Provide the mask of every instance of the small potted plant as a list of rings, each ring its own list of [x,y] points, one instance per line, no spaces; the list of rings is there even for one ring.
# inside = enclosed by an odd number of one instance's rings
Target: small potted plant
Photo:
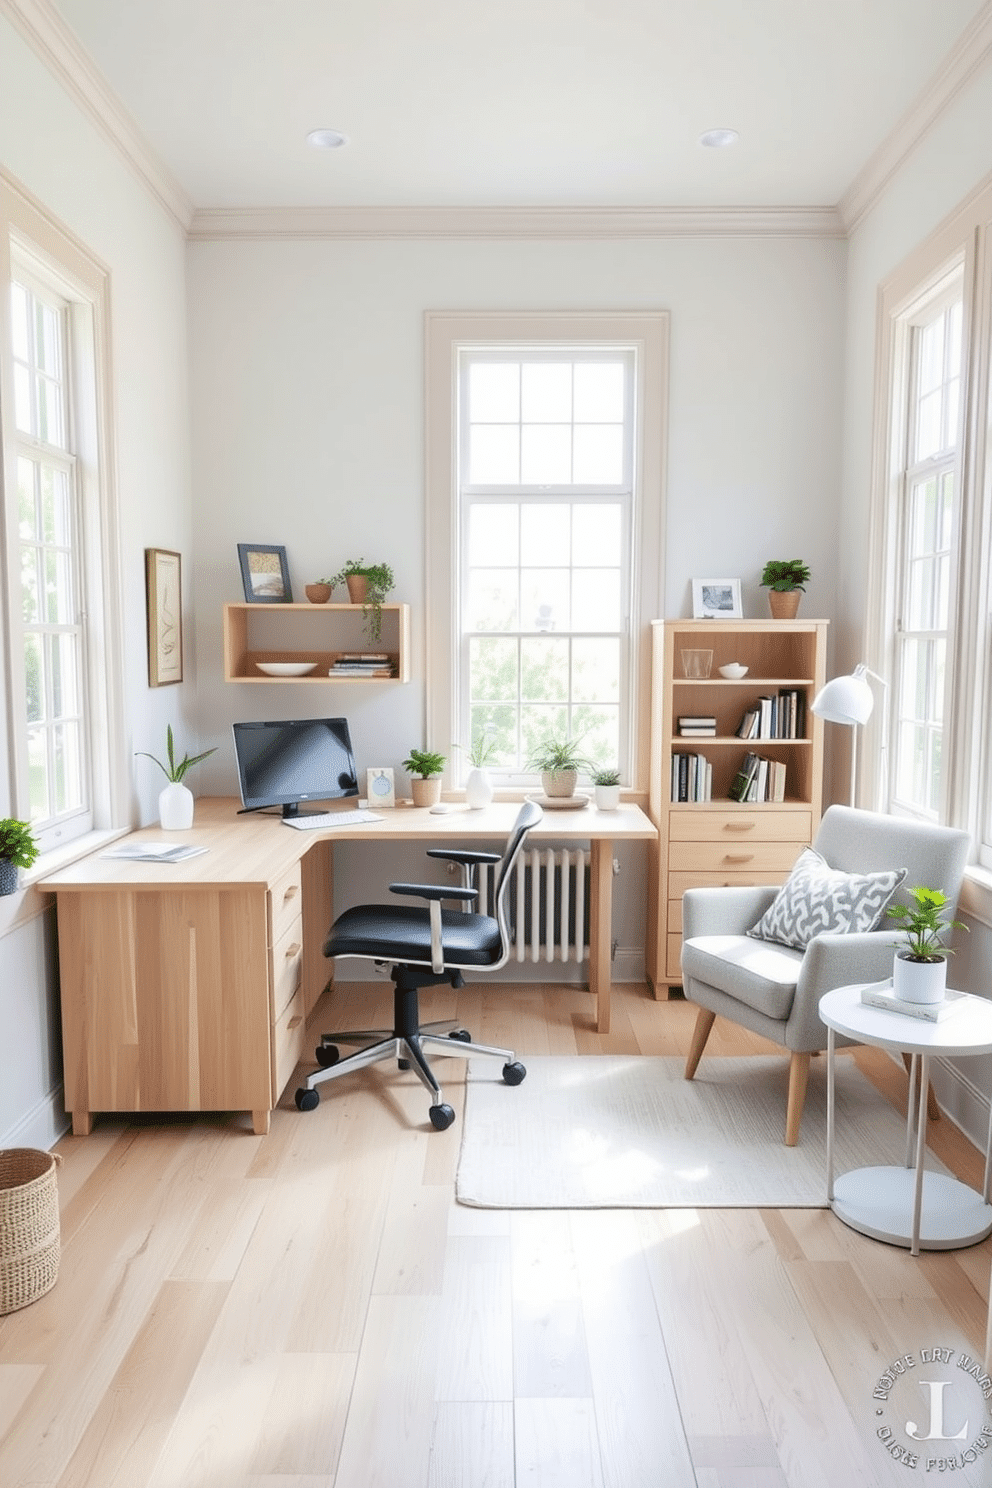
[[[542,786],[546,797],[571,797],[575,792],[579,771],[587,767],[587,762],[578,750],[581,739],[559,738],[548,736],[538,744],[531,757],[530,766],[541,773]]]
[[[217,751],[213,747],[192,758],[186,753],[181,760],[176,760],[172,727],[167,725],[167,765],[146,751],[138,751],[139,755],[152,759],[165,774],[168,782],[159,795],[160,826],[165,830],[185,830],[193,826],[194,804],[193,795],[184,783],[185,776],[191,768]]]
[[[330,578],[322,578],[304,586],[307,600],[313,604],[325,604],[330,600],[334,585]]]
[[[490,804],[494,794],[493,786],[486,767],[496,752],[496,744],[487,728],[476,735],[467,753],[471,767],[466,779],[466,801],[470,809],[481,809]]]
[[[944,998],[946,983],[946,957],[954,953],[942,943],[942,936],[952,928],[967,929],[961,922],[944,918],[949,902],[942,891],[917,885],[909,891],[915,902],[915,906],[895,905],[886,910],[887,915],[899,922],[902,933],[893,963],[893,995],[900,1000],[920,1004],[940,1003]]]
[[[800,603],[800,596],[811,576],[809,567],[801,560],[770,560],[765,564],[760,583],[769,589],[769,603],[773,619],[790,619],[795,617]]]
[[[17,890],[18,868],[30,868],[38,857],[39,851],[29,823],[12,818],[0,819],[0,896],[11,895]]]
[[[334,587],[343,584],[347,586],[351,604],[362,604],[366,635],[371,642],[377,642],[381,639],[382,604],[395,585],[393,569],[386,563],[368,564],[364,559],[348,560],[340,571],[324,581]]]
[[[411,788],[414,806],[432,806],[440,800],[442,784],[442,775],[446,762],[446,757],[440,753],[416,749],[411,749],[407,758],[403,762],[403,767],[411,776]]]
[[[620,803],[620,771],[613,767],[602,767],[594,770],[592,777],[594,786],[595,802],[598,809],[605,810],[614,810],[618,808]]]

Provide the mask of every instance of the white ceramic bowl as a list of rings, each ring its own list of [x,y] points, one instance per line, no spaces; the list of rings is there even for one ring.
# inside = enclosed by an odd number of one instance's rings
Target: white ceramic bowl
[[[748,667],[739,663],[731,663],[722,666],[718,669],[721,676],[726,679],[735,680],[740,680],[748,673]]]
[[[268,676],[277,677],[295,677],[305,675],[313,670],[317,666],[317,661],[305,661],[301,662],[255,662],[258,669]]]

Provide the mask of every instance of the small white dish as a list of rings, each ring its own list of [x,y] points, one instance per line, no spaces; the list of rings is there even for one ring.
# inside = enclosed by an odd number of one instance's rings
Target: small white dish
[[[735,662],[719,667],[719,674],[726,679],[733,680],[739,680],[746,676],[749,669],[747,666]]]
[[[276,677],[293,677],[305,675],[315,669],[317,661],[287,662],[264,662],[258,661],[256,665],[260,671],[269,676]]]
[[[449,814],[454,809],[452,803],[438,802],[428,808],[430,814],[435,814],[442,815]]]
[[[567,797],[553,797],[542,794],[531,795],[527,798],[545,809],[558,810],[582,809],[589,804],[591,798],[589,794],[578,791]]]

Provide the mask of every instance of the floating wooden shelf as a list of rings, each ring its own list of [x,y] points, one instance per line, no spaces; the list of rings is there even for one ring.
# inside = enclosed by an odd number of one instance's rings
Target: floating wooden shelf
[[[381,640],[371,643],[365,633],[362,605],[293,603],[287,604],[228,603],[223,608],[224,680],[261,685],[340,684],[351,683],[362,686],[409,681],[410,607],[406,604],[383,604]],[[395,675],[387,678],[327,674],[342,653],[381,652],[389,655]],[[257,662],[298,662],[315,661],[314,670],[299,677],[271,677],[258,670]]]

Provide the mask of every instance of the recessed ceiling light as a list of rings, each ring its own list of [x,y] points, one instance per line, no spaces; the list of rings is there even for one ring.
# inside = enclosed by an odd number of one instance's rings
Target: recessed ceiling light
[[[328,128],[318,128],[308,133],[306,137],[307,143],[312,147],[316,149],[328,150],[337,149],[347,144],[347,137],[339,131]]]
[[[730,147],[739,140],[739,132],[731,128],[715,128],[704,132],[699,139],[699,143],[704,147],[717,149]]]

